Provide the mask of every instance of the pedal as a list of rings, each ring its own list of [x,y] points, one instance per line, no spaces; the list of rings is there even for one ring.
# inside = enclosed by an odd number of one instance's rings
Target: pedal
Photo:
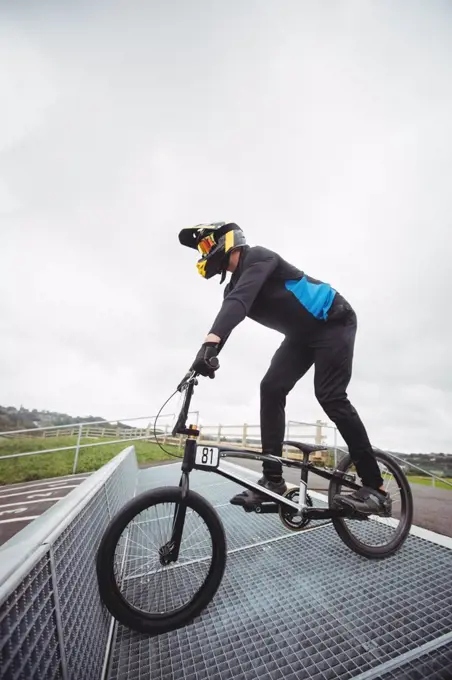
[[[348,519],[352,519],[356,521],[369,521],[369,515],[355,511],[351,511],[351,514],[346,517]]]
[[[356,482],[356,475],[352,474],[349,474],[339,470],[335,469],[333,473],[335,477],[339,477],[349,482],[354,483]]]
[[[254,512],[258,514],[278,513],[278,504],[271,502],[262,502],[260,503],[244,503],[242,506],[245,512]]]

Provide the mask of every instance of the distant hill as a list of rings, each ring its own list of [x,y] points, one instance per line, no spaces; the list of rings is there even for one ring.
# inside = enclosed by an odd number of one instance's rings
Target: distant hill
[[[452,477],[452,455],[441,452],[442,453],[423,453],[401,454],[395,454],[404,460],[419,467],[427,470],[433,474],[440,475],[438,476]]]
[[[69,425],[84,422],[102,421],[106,423],[109,421],[97,416],[81,416],[73,417],[69,415],[45,410],[40,411],[36,409],[31,410],[21,407],[17,409],[14,407],[6,407],[0,406],[0,432],[19,429],[24,429],[40,427]]]

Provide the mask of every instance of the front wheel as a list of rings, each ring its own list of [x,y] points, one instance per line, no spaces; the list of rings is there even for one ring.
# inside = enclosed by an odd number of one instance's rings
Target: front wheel
[[[387,517],[372,515],[360,518],[334,518],[332,522],[338,534],[347,546],[357,553],[366,557],[376,559],[388,557],[396,552],[407,538],[411,527],[413,514],[413,503],[410,485],[403,471],[394,459],[389,455],[381,451],[375,451],[374,454],[384,481],[384,490],[390,494],[392,501],[392,517]],[[329,506],[334,508],[333,501],[335,494],[351,492],[351,489],[341,484],[341,480],[333,479],[330,483],[328,494]],[[350,474],[357,474],[349,453],[339,463],[336,470]]]
[[[124,625],[141,633],[158,634],[184,626],[201,613],[214,597],[223,577],[226,561],[226,540],[223,525],[212,505],[196,492],[190,490],[183,500],[181,487],[166,487],[145,492],[128,503],[111,521],[101,541],[97,556],[97,574],[101,598],[113,617]],[[181,528],[180,541],[175,552],[171,552],[175,525]],[[172,554],[175,559],[167,559]]]

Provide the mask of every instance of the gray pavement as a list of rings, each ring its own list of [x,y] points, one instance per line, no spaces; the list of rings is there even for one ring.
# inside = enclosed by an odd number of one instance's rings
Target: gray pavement
[[[76,475],[22,483],[0,487],[0,547],[4,543],[66,495],[88,477],[90,473]]]

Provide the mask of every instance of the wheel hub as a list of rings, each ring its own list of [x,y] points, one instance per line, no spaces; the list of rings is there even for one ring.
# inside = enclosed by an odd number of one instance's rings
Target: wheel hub
[[[159,561],[162,566],[166,566],[170,564],[170,563],[174,561],[174,542],[169,542],[162,546],[159,550]]]

